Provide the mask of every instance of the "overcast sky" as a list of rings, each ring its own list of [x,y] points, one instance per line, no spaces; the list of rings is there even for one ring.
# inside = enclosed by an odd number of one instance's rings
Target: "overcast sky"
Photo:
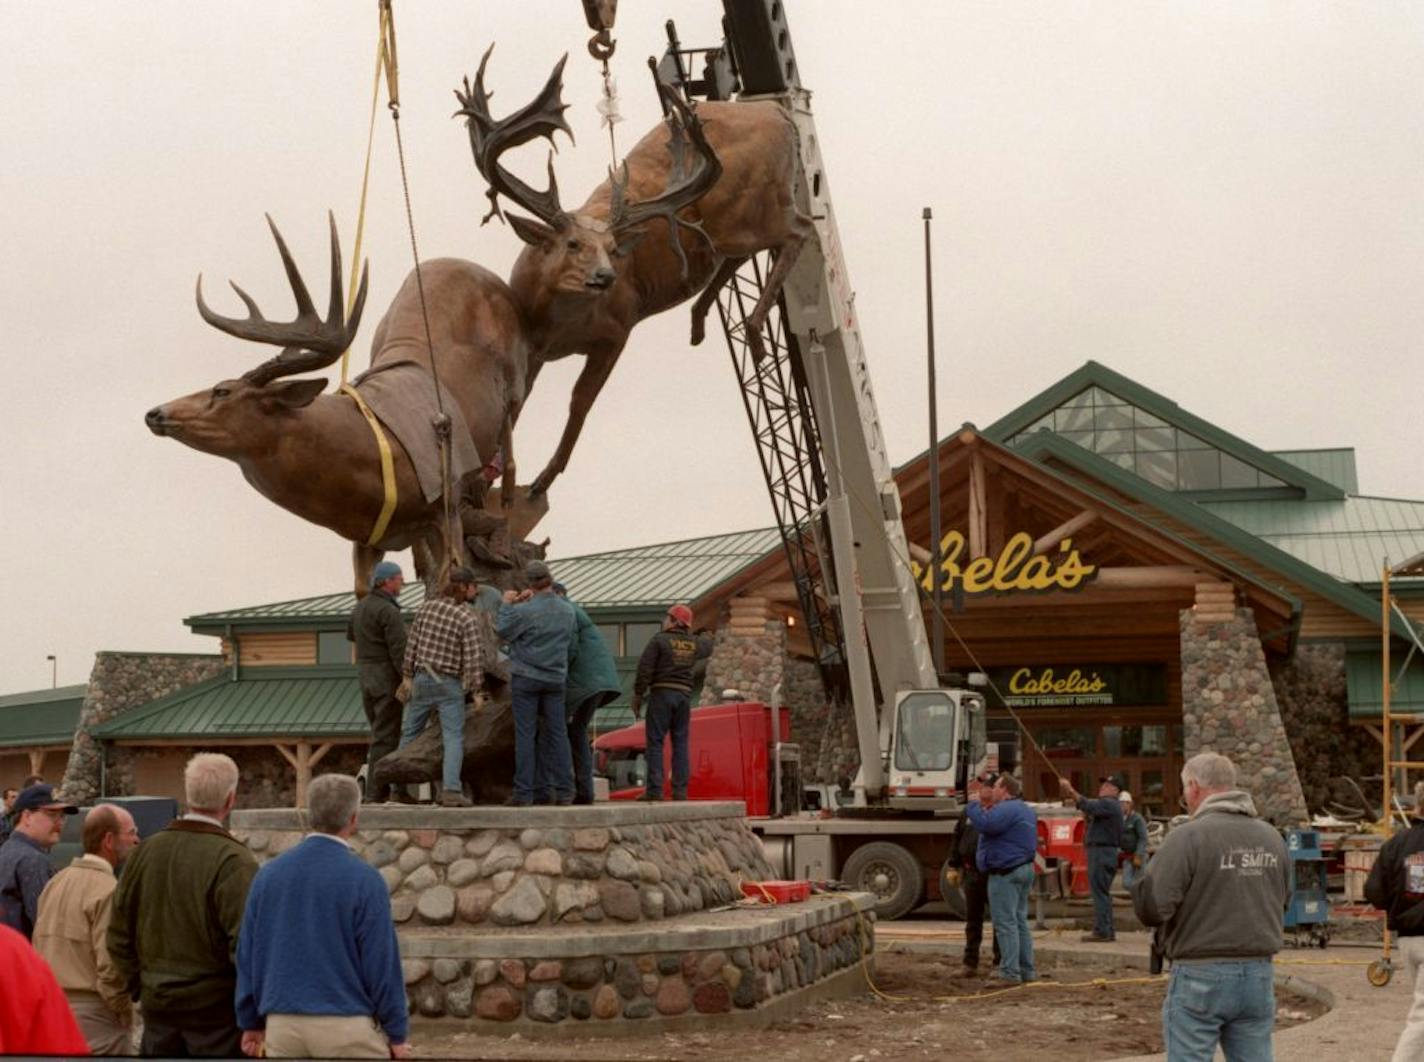
[[[921,207],[934,207],[940,425],[986,424],[1092,358],[1267,449],[1356,446],[1363,493],[1419,498],[1424,273],[1424,8],[1416,3],[1014,3],[787,0],[794,45],[814,106],[891,456],[898,463],[927,445]],[[349,254],[355,221],[375,43],[375,2],[8,2],[6,63],[1,64],[0,321],[7,389],[0,488],[12,591],[0,613],[0,693],[48,686],[53,652],[62,684],[86,681],[97,649],[212,651],[180,622],[195,613],[342,590],[350,585],[348,544],[266,502],[228,462],[148,434],[146,409],[245,371],[270,352],[212,331],[193,310],[193,279],[201,270],[221,311],[240,309],[220,281],[235,277],[274,318],[288,316],[291,300],[261,214],[277,218],[315,291],[325,292],[325,211],[334,209]],[[691,349],[685,305],[639,327],[592,416],[543,526],[555,557],[765,526],[773,521],[724,345],[718,335]],[[595,110],[600,83],[577,0],[397,3],[403,121],[422,256],[469,257],[505,275],[520,246],[507,228],[478,225],[485,204],[451,92],[492,40],[496,114],[527,101],[565,50],[568,114],[578,140],[557,157],[566,206],[579,203],[610,162]],[[674,17],[684,43],[715,43],[721,11],[715,0],[624,0],[615,34],[626,149],[658,114],[643,61],[664,48],[663,20]],[[389,118],[379,115],[367,236],[372,291],[354,362],[364,368],[371,330],[411,266]],[[544,371],[516,433],[523,470],[540,469],[558,439],[579,357]]]

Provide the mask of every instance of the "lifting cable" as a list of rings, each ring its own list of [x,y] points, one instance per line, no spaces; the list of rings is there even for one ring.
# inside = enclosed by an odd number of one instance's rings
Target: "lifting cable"
[[[430,321],[412,209],[407,168],[401,133],[398,58],[392,0],[379,0],[379,35],[365,163],[358,215],[355,254],[358,263],[363,238],[377,99],[383,74],[395,136],[406,218],[436,400],[437,414],[433,422],[440,453],[443,510],[448,558],[453,567],[462,560],[452,488],[451,448],[451,418],[444,412],[442,390]],[[349,356],[349,349],[342,357],[342,390],[354,399],[374,431],[380,448],[385,495],[384,506],[367,544],[374,546],[379,542],[396,507],[396,496],[393,461],[388,442],[376,419],[364,401],[346,382]],[[348,313],[355,295],[355,268],[353,264],[352,284],[348,294]]]

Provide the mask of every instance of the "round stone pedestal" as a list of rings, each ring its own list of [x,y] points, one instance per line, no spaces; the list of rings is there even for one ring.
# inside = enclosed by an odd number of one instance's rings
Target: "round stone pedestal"
[[[773,877],[739,802],[674,802],[562,807],[449,809],[395,805],[363,806],[353,847],[386,881],[399,936],[412,1015],[473,1031],[508,1031],[513,1023],[535,1032],[585,1035],[728,1020],[772,1021],[816,995],[864,989],[857,963],[873,946],[871,896],[841,893],[781,907],[742,907],[740,881]],[[263,860],[277,856],[306,835],[301,811],[272,809],[234,812],[230,829]]]

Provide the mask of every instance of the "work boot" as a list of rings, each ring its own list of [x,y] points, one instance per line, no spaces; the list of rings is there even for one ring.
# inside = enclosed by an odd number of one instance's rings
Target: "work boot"
[[[645,790],[645,792],[637,799],[642,802],[662,802],[663,798],[662,794]]]
[[[454,808],[468,808],[473,806],[472,802],[460,792],[452,790],[443,790],[438,801],[441,807]]]
[[[531,802],[526,800],[521,800],[514,796],[510,796],[503,802],[505,807],[514,807],[527,808],[531,806]]]
[[[1086,943],[1103,943],[1115,941],[1115,936],[1105,936],[1093,932],[1084,934],[1080,937],[1080,941]]]

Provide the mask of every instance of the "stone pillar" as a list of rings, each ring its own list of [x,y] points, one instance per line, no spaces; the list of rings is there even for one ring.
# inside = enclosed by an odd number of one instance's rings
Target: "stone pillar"
[[[1201,751],[1214,751],[1230,757],[1237,767],[1239,787],[1251,794],[1261,817],[1281,826],[1303,823],[1307,818],[1306,803],[1251,610],[1233,607],[1230,621],[1202,620],[1196,611],[1187,608],[1180,613],[1180,635],[1185,753],[1187,759]]]
[[[713,651],[709,660],[700,703],[704,705],[720,703],[723,690],[736,689],[743,700],[770,703],[776,687],[784,682],[786,656],[786,630],[783,622],[769,619],[760,633],[745,633],[725,623],[716,632]],[[786,691],[783,687],[783,702]]]
[[[80,803],[90,803],[99,796],[101,747],[89,732],[92,728],[125,711],[148,704],[157,699],[215,676],[224,669],[222,656],[202,654],[158,654],[99,652],[96,656],[77,725],[73,744],[61,788],[66,797]]]

